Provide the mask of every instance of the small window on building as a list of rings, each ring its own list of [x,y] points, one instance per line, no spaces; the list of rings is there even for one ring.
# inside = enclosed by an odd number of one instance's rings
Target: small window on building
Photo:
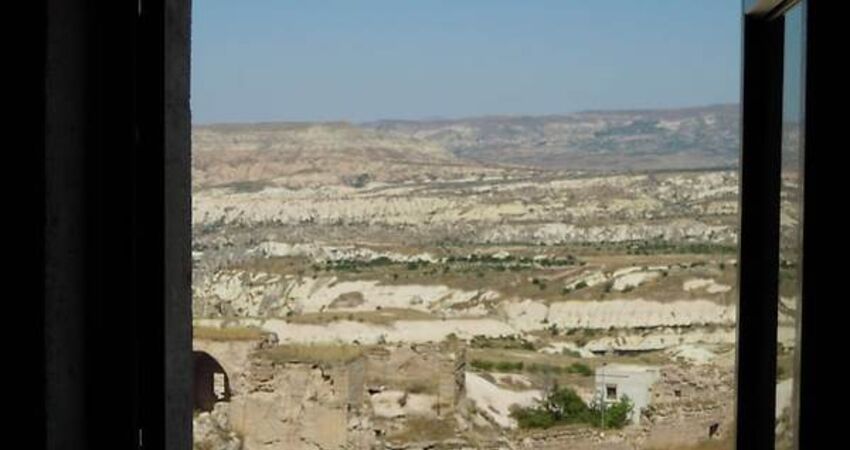
[[[615,385],[606,385],[606,398],[610,400],[616,400],[617,398],[617,386]]]

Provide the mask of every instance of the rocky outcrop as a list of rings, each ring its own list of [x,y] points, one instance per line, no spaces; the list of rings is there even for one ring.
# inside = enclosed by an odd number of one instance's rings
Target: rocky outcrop
[[[244,448],[240,435],[236,432],[232,430],[229,415],[230,404],[221,402],[223,403],[217,403],[212,412],[202,412],[196,415],[193,420],[193,450],[241,450]]]
[[[708,174],[680,174],[651,177],[640,175],[631,176],[579,177],[568,175],[550,175],[544,178],[524,176],[476,180],[446,180],[378,185],[361,188],[326,186],[319,188],[288,189],[272,187],[261,188],[254,191],[235,191],[231,188],[207,189],[196,192],[193,204],[193,219],[196,226],[277,226],[362,228],[367,227],[407,227],[406,234],[439,233],[447,227],[453,236],[472,242],[523,242],[549,244],[567,242],[621,242],[639,240],[652,240],[730,243],[735,241],[737,178],[733,172],[716,172]],[[467,235],[466,225],[476,230]]]

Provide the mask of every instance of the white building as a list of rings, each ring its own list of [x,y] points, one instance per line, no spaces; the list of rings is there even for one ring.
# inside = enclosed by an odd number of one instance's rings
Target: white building
[[[595,376],[596,399],[602,399],[608,404],[616,403],[626,396],[634,403],[634,408],[630,418],[633,423],[639,423],[642,411],[651,403],[653,384],[660,378],[660,372],[658,368],[646,366],[618,364],[611,364],[596,368]]]

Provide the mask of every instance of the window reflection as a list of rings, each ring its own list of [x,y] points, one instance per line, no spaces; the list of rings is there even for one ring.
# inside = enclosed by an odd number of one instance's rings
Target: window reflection
[[[800,309],[801,218],[803,182],[802,175],[802,138],[803,101],[802,88],[803,48],[803,26],[804,4],[800,3],[785,15],[785,30],[782,149],[782,172],[780,223],[780,251],[778,339],[777,364],[777,394],[776,411],[777,417],[776,448],[780,450],[794,448],[794,415],[793,398],[796,354],[795,349],[797,320]]]

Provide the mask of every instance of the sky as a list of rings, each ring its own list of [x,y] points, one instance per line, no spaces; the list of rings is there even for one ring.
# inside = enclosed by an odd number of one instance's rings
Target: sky
[[[799,4],[786,13],[785,22],[783,87],[783,114],[785,120],[793,122],[801,121],[803,112],[802,108],[804,100],[802,96],[804,79],[802,74],[803,60],[803,36],[804,32],[803,19],[803,4]]]
[[[448,118],[487,115],[530,115],[567,113],[585,110],[677,107],[739,102],[742,0],[197,0],[193,1],[192,72],[192,110],[194,123],[281,121],[314,121]]]

